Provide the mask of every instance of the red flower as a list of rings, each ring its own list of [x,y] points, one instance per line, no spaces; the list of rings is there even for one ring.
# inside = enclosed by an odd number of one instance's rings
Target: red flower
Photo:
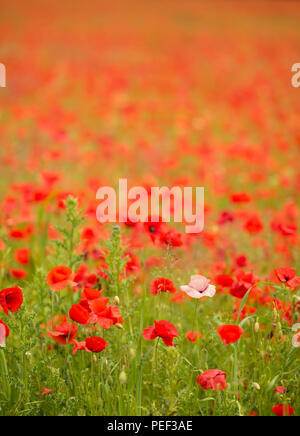
[[[286,284],[289,288],[293,289],[297,288],[300,284],[300,277],[296,277],[296,270],[292,268],[286,267],[287,268],[283,268],[275,269],[275,273],[279,281]]]
[[[198,376],[196,380],[197,384],[201,386],[204,390],[209,390],[211,389],[215,391],[225,390],[228,386],[226,382],[226,373],[218,369],[211,369],[204,372]]]
[[[57,318],[56,318],[52,321],[49,322],[49,326],[53,328],[55,330],[53,331],[48,328],[47,331],[48,336],[52,338],[56,343],[64,345],[68,344],[73,343],[75,338],[77,334],[77,328],[76,324],[71,324],[67,319],[66,315],[62,315],[59,319],[59,323],[56,323]]]
[[[11,271],[10,272],[13,277],[18,279],[21,280],[26,278],[28,274],[27,271],[26,271],[22,269],[11,269]]]
[[[235,193],[231,195],[231,201],[237,203],[246,203],[251,201],[251,196],[246,192],[242,192],[240,193]]]
[[[172,281],[166,278],[162,278],[160,277],[155,279],[151,282],[150,289],[151,294],[155,296],[161,292],[166,292],[175,293],[176,289]]]
[[[275,386],[274,392],[280,394],[284,394],[287,390],[287,388],[282,386],[277,386],[276,388]]]
[[[200,339],[202,338],[202,334],[200,332],[194,331],[189,331],[186,333],[186,337],[189,342],[191,342],[195,343],[197,340],[199,336],[199,340]]]
[[[244,333],[243,329],[236,325],[222,325],[217,328],[217,332],[221,338],[225,345],[232,343],[234,343],[238,341],[243,333]]]
[[[154,321],[155,327],[151,326],[145,329],[144,330],[143,335],[144,339],[149,340],[153,340],[158,337],[162,338],[162,339],[166,346],[173,346],[173,338],[178,337],[178,332],[174,325],[172,323],[163,320],[158,322]]]
[[[237,298],[242,299],[249,289],[259,280],[257,276],[256,276],[251,272],[248,273],[242,270],[238,270],[236,274],[237,280],[232,286],[229,292],[233,296]]]
[[[76,286],[76,283],[72,281],[72,276],[73,274],[71,269],[66,266],[56,266],[51,269],[47,276],[46,281],[52,291],[60,291],[64,289],[69,285],[72,286]]]
[[[43,389],[41,395],[44,396],[49,394],[53,392],[53,390],[51,389],[49,389],[45,387],[41,388]]]
[[[272,409],[274,413],[278,416],[289,416],[293,415],[294,411],[293,407],[289,405],[285,404],[278,404],[274,406],[273,405]]]
[[[215,284],[219,285],[223,287],[230,287],[233,285],[234,281],[232,277],[230,275],[226,274],[219,274],[215,279]]]
[[[9,329],[7,325],[0,319],[0,346],[4,344],[5,339],[9,336]]]
[[[23,297],[22,290],[17,286],[14,287],[5,289],[0,292],[0,305],[3,309],[6,314],[8,315],[8,311],[13,312],[13,313],[18,312],[23,302]]]
[[[104,298],[102,297],[89,302],[89,306],[92,313],[91,313],[89,321],[91,323],[96,323],[102,327],[102,328],[107,329],[118,323],[121,324],[123,323],[123,319],[121,315],[117,306],[113,305],[107,306],[108,301],[109,303],[109,298]]]
[[[86,346],[87,349],[92,352],[98,353],[104,350],[108,345],[108,344],[103,338],[95,336],[91,336],[93,337],[86,338],[85,342]]]
[[[167,231],[169,232],[162,232],[160,236],[160,241],[161,243],[171,247],[179,247],[183,245],[182,236],[180,233],[172,231]]]
[[[22,248],[15,251],[14,256],[15,260],[22,265],[28,265],[30,261],[30,252],[28,248]]]
[[[89,301],[92,301],[100,298],[102,294],[102,290],[100,291],[96,289],[89,288],[85,288],[81,295],[81,299],[80,304],[82,306],[90,312],[91,312],[90,306],[89,305]]]
[[[255,234],[260,233],[263,229],[264,227],[259,217],[255,216],[254,216],[247,220],[247,221],[244,226],[244,229],[250,233],[251,234]]]
[[[89,311],[81,305],[79,304],[73,304],[69,312],[69,317],[74,321],[79,323],[80,324],[84,325],[88,322],[90,315]]]

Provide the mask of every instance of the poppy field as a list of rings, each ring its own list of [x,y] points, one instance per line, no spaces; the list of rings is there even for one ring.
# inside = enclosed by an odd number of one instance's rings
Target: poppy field
[[[300,88],[292,85],[292,66],[300,60],[300,2],[245,1],[145,0],[29,1],[3,0],[0,18],[1,37],[0,63],[6,66],[6,86],[0,89],[0,416],[300,416],[300,193]],[[118,190],[119,179],[127,178],[129,187],[143,186],[151,198],[151,187],[204,187],[204,231],[187,234],[184,222],[136,222],[129,217],[123,222],[101,224],[97,218],[97,189],[107,186]]]

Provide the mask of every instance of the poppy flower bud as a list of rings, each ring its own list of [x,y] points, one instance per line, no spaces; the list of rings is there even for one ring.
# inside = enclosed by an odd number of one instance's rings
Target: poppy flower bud
[[[115,324],[117,328],[122,329],[123,329],[123,325],[119,323],[118,323],[116,324]]]
[[[130,348],[129,353],[129,354],[132,359],[135,358],[136,354],[136,350],[134,348]]]
[[[32,355],[32,353],[28,351],[25,353],[25,354],[29,361],[30,359],[31,361]]]
[[[127,376],[125,372],[126,371],[122,371],[119,376],[119,380],[121,384],[123,384],[127,383]]]
[[[255,334],[256,333],[258,333],[260,328],[259,322],[257,321],[256,320],[254,327]]]
[[[253,386],[256,390],[260,390],[260,385],[258,383],[254,382],[253,381]]]
[[[115,296],[114,300],[118,305],[120,302],[120,300],[118,296]]]

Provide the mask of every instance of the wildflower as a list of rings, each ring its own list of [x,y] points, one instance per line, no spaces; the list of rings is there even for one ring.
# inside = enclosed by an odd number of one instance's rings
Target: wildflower
[[[260,233],[263,229],[264,227],[259,217],[257,216],[252,216],[254,217],[250,217],[246,222],[244,226],[244,228],[247,232],[251,234],[255,234]]]
[[[89,311],[81,305],[79,304],[73,304],[69,312],[69,317],[74,321],[84,325],[88,322],[90,315]]]
[[[17,286],[15,286],[11,288],[7,288],[1,291],[0,292],[0,305],[6,314],[7,316],[9,311],[13,313],[18,312],[23,302],[23,295],[22,290]]]
[[[163,320],[158,322],[154,321],[154,323],[155,327],[149,326],[148,328],[144,329],[143,335],[144,339],[149,340],[153,340],[157,338],[158,337],[162,338],[162,339],[166,346],[173,346],[173,339],[178,336],[178,332],[174,325],[168,321]]]
[[[255,276],[252,272],[246,272],[242,270],[238,270],[235,274],[235,275],[237,279],[234,283],[230,289],[229,293],[233,296],[239,299],[242,299],[249,290],[252,286],[253,288],[256,282],[257,284],[258,278],[259,277]]]
[[[251,196],[246,192],[241,192],[239,193],[233,193],[231,196],[231,201],[235,203],[247,203],[251,201]]]
[[[215,281],[216,285],[219,285],[226,288],[230,288],[233,285],[234,281],[234,280],[230,275],[226,274],[220,274],[216,276]]]
[[[28,275],[27,271],[26,271],[22,269],[18,269],[14,268],[13,270],[12,268],[10,272],[12,276],[13,277],[17,279],[21,280],[25,279]]]
[[[275,386],[274,393],[283,394],[287,391],[287,388],[282,386],[277,386],[276,388]]]
[[[209,369],[198,376],[196,380],[197,384],[201,386],[204,390],[209,390],[211,389],[215,391],[225,390],[228,386],[226,382],[226,373],[218,369]]]
[[[86,338],[85,343],[87,350],[93,352],[98,353],[104,350],[108,345],[108,343],[102,338],[97,336],[94,336]]]
[[[107,329],[117,324],[123,324],[123,319],[117,306],[113,304],[114,305],[107,306],[108,301],[109,303],[109,298],[105,298],[101,297],[101,298],[96,299],[89,302],[89,306],[91,311],[89,322],[92,323],[96,323],[102,327],[102,328]]]
[[[27,248],[23,248],[15,251],[14,256],[15,260],[22,265],[28,265],[30,262],[30,250]]]
[[[155,279],[151,282],[150,289],[151,294],[155,296],[161,292],[166,292],[175,293],[176,289],[172,281],[166,278],[162,278],[160,277]]]
[[[67,287],[68,285],[71,286],[76,286],[76,284],[72,279],[73,274],[71,269],[69,267],[65,266],[56,266],[51,269],[47,276],[46,281],[52,291],[61,291]]]
[[[202,298],[206,296],[208,297],[212,297],[216,294],[216,290],[215,286],[208,284],[211,282],[203,276],[199,275],[193,275],[191,277],[189,285],[185,286],[185,285],[179,288],[189,296],[197,299]]]
[[[300,284],[300,277],[296,277],[296,270],[292,268],[286,267],[288,268],[283,268],[275,269],[275,273],[279,281],[286,284],[286,286],[290,288],[291,289],[296,289]]]
[[[202,334],[200,332],[194,331],[188,331],[186,334],[186,339],[190,342],[195,343],[197,340],[199,336],[199,340],[200,339],[202,338]]]
[[[81,295],[81,299],[79,304],[89,311],[90,312],[91,312],[90,305],[89,307],[89,302],[100,298],[103,292],[96,289],[89,288],[85,288]]]
[[[63,345],[73,343],[75,338],[77,334],[77,327],[75,323],[71,324],[67,319],[66,315],[62,315],[59,319],[56,317],[48,323],[51,328],[52,326],[53,331],[48,328],[47,331],[48,336],[53,339],[57,343]]]
[[[237,342],[240,338],[241,336],[244,332],[242,328],[236,325],[221,325],[217,328],[217,332],[225,345]]]
[[[277,404],[272,407],[272,411],[278,416],[289,416],[293,415],[294,411],[293,407],[289,405],[285,404]]]
[[[44,396],[49,394],[53,392],[53,390],[51,389],[49,389],[45,387],[41,388],[43,389],[41,395]]]

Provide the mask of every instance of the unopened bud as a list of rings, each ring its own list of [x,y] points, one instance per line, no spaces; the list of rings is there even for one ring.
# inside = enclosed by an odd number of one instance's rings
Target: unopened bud
[[[118,305],[120,302],[120,300],[118,296],[115,296],[114,300]]]
[[[130,348],[129,353],[130,357],[133,359],[136,355],[136,350],[132,348]]]
[[[123,329],[123,325],[119,323],[118,323],[116,324],[115,324],[117,328],[122,329]]]
[[[125,384],[127,381],[127,376],[125,372],[126,371],[122,371],[119,376],[119,380],[121,384]]]
[[[260,329],[260,326],[258,321],[256,321],[254,327],[255,334],[256,333],[258,333]]]
[[[252,384],[255,389],[260,390],[260,385],[258,383],[254,382]]]

